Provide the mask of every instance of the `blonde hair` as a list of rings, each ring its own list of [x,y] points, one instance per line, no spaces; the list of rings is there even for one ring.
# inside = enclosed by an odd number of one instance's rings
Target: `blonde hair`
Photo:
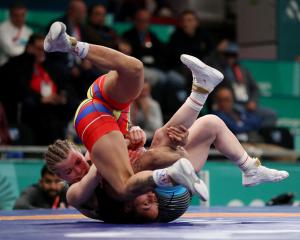
[[[69,153],[71,149],[79,149],[78,147],[69,141],[67,140],[57,140],[51,145],[49,145],[47,150],[44,155],[44,158],[48,167],[52,172],[56,173],[57,169],[56,166],[57,164],[62,162],[67,158]]]

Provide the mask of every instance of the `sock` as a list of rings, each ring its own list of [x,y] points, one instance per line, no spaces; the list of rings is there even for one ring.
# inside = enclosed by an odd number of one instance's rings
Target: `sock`
[[[239,159],[235,162],[244,173],[245,173],[250,170],[254,168],[257,168],[260,164],[259,160],[255,158],[251,158],[247,153],[248,152],[244,152],[244,153],[240,159]]]
[[[199,112],[201,111],[206,100],[208,96],[208,94],[203,94],[195,92],[192,91],[190,95],[186,101],[186,102],[190,107]]]
[[[153,177],[154,181],[158,187],[166,187],[173,186],[173,185],[170,178],[167,173],[167,169],[157,169],[159,170],[154,170],[153,173]]]
[[[86,56],[89,50],[89,44],[85,42],[82,42],[78,41],[75,48],[74,49],[75,54],[82,59],[84,59]]]

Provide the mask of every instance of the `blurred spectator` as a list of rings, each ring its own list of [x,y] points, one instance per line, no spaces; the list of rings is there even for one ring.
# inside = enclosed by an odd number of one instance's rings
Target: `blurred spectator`
[[[136,125],[141,127],[145,132],[147,136],[147,140],[149,141],[151,140],[153,136],[155,131],[163,125],[162,113],[161,111],[160,106],[151,96],[151,88],[150,84],[146,81],[145,81],[143,89],[141,93],[137,99],[133,102],[131,109],[131,120],[133,125]]]
[[[117,20],[120,21],[129,21],[133,20],[138,10],[139,11],[141,9],[146,9],[147,4],[147,0],[123,0],[121,4],[119,12],[116,17]]]
[[[131,29],[124,33],[123,37],[131,44],[132,48],[132,56],[133,56],[139,59],[144,63],[145,67],[145,78],[149,81],[151,85],[155,85],[157,82],[165,80],[166,76],[165,75],[160,68],[164,66],[164,55],[165,47],[160,41],[154,33],[149,29],[151,20],[151,15],[147,10],[143,9],[137,11],[134,20],[134,25]]]
[[[64,78],[72,84],[73,88],[73,96],[74,106],[78,105],[81,100],[85,98],[87,90],[92,83],[97,77],[99,75],[99,71],[94,68],[91,63],[87,60],[82,60],[70,53],[50,53],[46,55],[51,59],[51,62],[53,68],[57,69]],[[87,41],[87,34],[84,25],[87,11],[87,7],[84,0],[70,0],[65,15],[57,20],[62,22],[66,25],[67,29],[67,33],[71,36],[75,37],[78,41]]]
[[[168,46],[168,67],[174,70],[183,77],[183,82],[180,84],[166,84],[162,94],[159,95],[164,99],[161,100],[155,96],[161,104],[164,115],[164,119],[168,120],[182,104],[191,88],[192,82],[192,78],[190,70],[180,62],[180,54],[190,54],[202,60],[207,54],[209,54],[213,47],[213,42],[208,32],[201,28],[198,17],[194,11],[187,10],[181,13],[178,26],[171,36]]]
[[[253,112],[250,112],[243,108],[236,108],[234,105],[234,100],[232,92],[230,88],[225,87],[221,87],[217,89],[215,96],[215,110],[213,113],[221,118],[232,132],[237,135],[240,140],[249,141],[249,134],[252,132],[258,132],[261,126],[261,119],[258,115]]]
[[[133,56],[139,59],[144,63],[144,67],[145,77],[149,82],[152,87],[158,83],[169,81],[174,82],[184,82],[183,77],[173,71],[165,72],[166,68],[166,47],[157,37],[150,29],[151,16],[150,12],[144,9],[142,9],[137,11],[134,21],[134,25],[131,29],[124,33],[123,38],[129,42],[132,48],[132,56]]]
[[[134,26],[129,31],[125,32],[123,36],[125,40],[129,42],[132,48],[132,56],[133,56],[141,60],[144,64],[144,71],[145,77],[153,89],[153,95],[155,99],[159,101],[166,117],[163,117],[166,119],[174,113],[182,103],[181,100],[186,98],[186,94],[184,93],[180,100],[173,98],[178,98],[177,89],[183,88],[181,87],[185,85],[185,80],[182,75],[172,69],[168,70],[166,54],[166,47],[150,29],[151,16],[148,10],[142,9],[137,11],[134,22]],[[172,101],[168,101],[171,99],[172,97]],[[168,103],[171,103],[171,107]]]
[[[262,119],[262,126],[265,127],[276,126],[277,117],[276,113],[272,110],[268,108],[258,106],[259,94],[259,90],[258,85],[255,80],[252,76],[250,72],[244,67],[240,65],[238,57],[238,47],[236,43],[230,42],[227,40],[222,40],[218,46],[216,51],[207,59],[207,63],[211,65],[219,70],[224,74],[224,78],[223,85],[229,86],[232,90],[234,94],[235,103],[246,109],[246,111],[253,112],[259,115]]]
[[[271,153],[271,155],[267,155],[269,160],[290,161],[297,161],[297,155],[295,151],[288,149],[292,147],[288,145],[291,141],[292,136],[289,134],[287,129],[279,128],[270,128],[272,129],[265,128],[261,129],[261,124],[262,122],[260,116],[256,113],[234,105],[234,100],[232,90],[225,86],[221,86],[216,90],[214,102],[215,102],[215,110],[213,113],[221,118],[232,132],[233,132],[242,143],[243,147],[249,152],[253,152],[253,154],[261,155]]]
[[[69,117],[71,117],[67,107],[67,98],[63,79],[59,72],[55,69],[51,68],[46,60],[43,45],[44,37],[37,34],[33,34],[28,41],[25,51],[22,55],[12,58],[0,69],[0,73],[3,80],[1,96],[4,106],[10,117],[11,123],[19,123],[17,116],[19,113],[19,103],[22,102],[22,114],[21,121],[30,127],[33,132],[36,141],[35,144],[41,145],[50,143],[57,139],[65,136],[64,131]]]
[[[173,17],[174,15],[172,7],[168,0],[152,0],[147,2],[151,2],[147,5],[150,7],[152,7],[152,9],[150,10],[154,16],[161,17]]]
[[[70,0],[69,3],[66,14],[61,18],[58,20],[66,24],[67,28],[68,34],[74,37],[80,41],[84,39],[85,38],[84,34],[85,34],[83,26],[86,16],[87,8],[85,2],[82,0]]]
[[[106,11],[106,9],[104,5],[100,4],[94,4],[89,7],[88,12],[87,24],[86,31],[87,37],[86,41],[93,44],[101,45],[106,46],[112,48],[116,48],[117,35],[116,34],[111,28],[105,25]]]
[[[9,128],[8,123],[6,117],[5,111],[0,101],[0,145],[5,145],[10,144],[11,140],[9,133]]]
[[[168,47],[169,56],[168,58],[168,62],[171,68],[179,70],[188,80],[191,79],[189,70],[183,66],[180,60],[180,54],[189,54],[201,59],[207,56],[212,51],[213,47],[213,42],[208,32],[203,29],[200,24],[198,17],[194,11],[187,10],[187,11],[182,12],[179,18],[179,24],[174,33],[171,35]],[[190,86],[187,87],[190,89]]]
[[[40,208],[46,209],[67,208],[66,195],[66,190],[64,187],[63,183],[59,177],[53,173],[45,166],[41,169],[41,177],[38,184],[34,184],[23,191],[20,196],[15,202],[14,209],[42,209]]]
[[[25,6],[20,2],[15,2],[10,6],[9,11],[9,19],[0,25],[0,66],[7,62],[9,58],[15,56],[19,55],[23,53],[27,42],[29,38],[33,31],[25,25],[25,21],[27,10]]]
[[[145,9],[151,13],[149,14],[151,14],[157,17],[171,17],[173,16],[173,12],[168,0],[123,0],[118,14],[117,15],[116,19],[120,21],[124,21],[133,20],[137,12],[141,9]]]

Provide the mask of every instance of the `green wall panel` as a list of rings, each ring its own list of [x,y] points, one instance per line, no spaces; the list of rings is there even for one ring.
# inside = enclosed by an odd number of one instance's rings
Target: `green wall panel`
[[[258,199],[264,202],[279,194],[287,192],[295,192],[299,200],[300,190],[299,183],[300,181],[300,164],[286,164],[266,162],[266,165],[275,168],[284,169],[290,172],[290,177],[286,180],[280,183],[270,183],[254,187],[243,187],[241,183],[241,171],[231,163],[226,161],[209,161],[203,169],[209,173],[210,199],[210,205],[214,206],[219,205],[225,206],[234,200],[238,200],[245,205],[250,205],[253,201]],[[0,209],[11,209],[16,198],[24,188],[38,181],[40,174],[40,170],[43,165],[43,161],[0,161]],[[199,199],[193,198],[192,204],[196,205],[200,203]]]

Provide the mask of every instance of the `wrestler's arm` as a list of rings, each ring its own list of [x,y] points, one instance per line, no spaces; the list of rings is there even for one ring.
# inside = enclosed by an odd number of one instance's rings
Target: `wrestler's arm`
[[[180,146],[185,145],[188,135],[188,130],[185,128],[180,126],[178,127],[171,127],[165,128],[166,130],[163,138],[167,139],[159,139],[161,143],[145,152],[135,161],[131,161],[132,167],[135,173],[145,170],[154,170],[160,168],[168,167],[177,161],[180,157],[188,157],[186,152],[183,148],[177,147]],[[138,126],[133,126],[125,138],[127,142],[128,149],[136,149],[143,146],[146,139],[146,135],[144,131]]]
[[[187,128],[186,128],[182,125],[178,125],[180,126],[171,126],[167,127],[165,126],[156,130],[150,148],[155,148],[161,146],[168,146],[172,148],[176,149],[177,146],[185,146],[185,145],[187,141],[189,132]]]
[[[133,162],[130,162],[135,173],[138,172],[146,170],[153,170],[161,168],[169,167],[179,159],[183,157],[188,158],[187,153],[182,147],[178,147],[175,149],[171,148],[167,146],[161,146],[163,147],[158,147],[152,148],[148,150],[139,157],[140,158]]]
[[[80,206],[88,201],[94,194],[94,192],[96,188],[99,184],[101,180],[101,178],[97,171],[96,166],[92,165],[89,171],[80,181],[75,183],[70,186],[67,192],[67,200],[69,204],[76,208],[80,207]]]
[[[83,203],[79,206],[75,206],[74,207],[80,212],[87,217],[98,220],[102,220],[96,210],[97,209],[99,208],[98,203],[98,201],[94,191],[93,192],[89,199]],[[91,161],[91,156],[89,152],[87,151],[84,156],[86,161]],[[94,183],[98,183],[99,185],[99,180],[101,179],[95,179],[91,178],[92,182],[97,181]],[[81,194],[90,194],[83,191],[82,190]],[[74,187],[75,188],[80,187],[80,184]],[[73,193],[70,192],[71,198]],[[88,185],[88,181],[86,178],[85,180],[87,180],[86,182]],[[98,176],[98,174],[96,178],[100,178]],[[78,191],[76,190],[70,190],[73,191]],[[73,183],[73,185],[71,187],[75,185]],[[81,199],[81,201],[83,200],[85,199]],[[77,204],[75,203],[74,203],[74,205]],[[82,182],[81,186],[83,184]],[[82,197],[80,196],[79,196],[80,198]],[[93,189],[88,189],[91,190]],[[73,206],[73,204],[70,205],[72,205]]]

